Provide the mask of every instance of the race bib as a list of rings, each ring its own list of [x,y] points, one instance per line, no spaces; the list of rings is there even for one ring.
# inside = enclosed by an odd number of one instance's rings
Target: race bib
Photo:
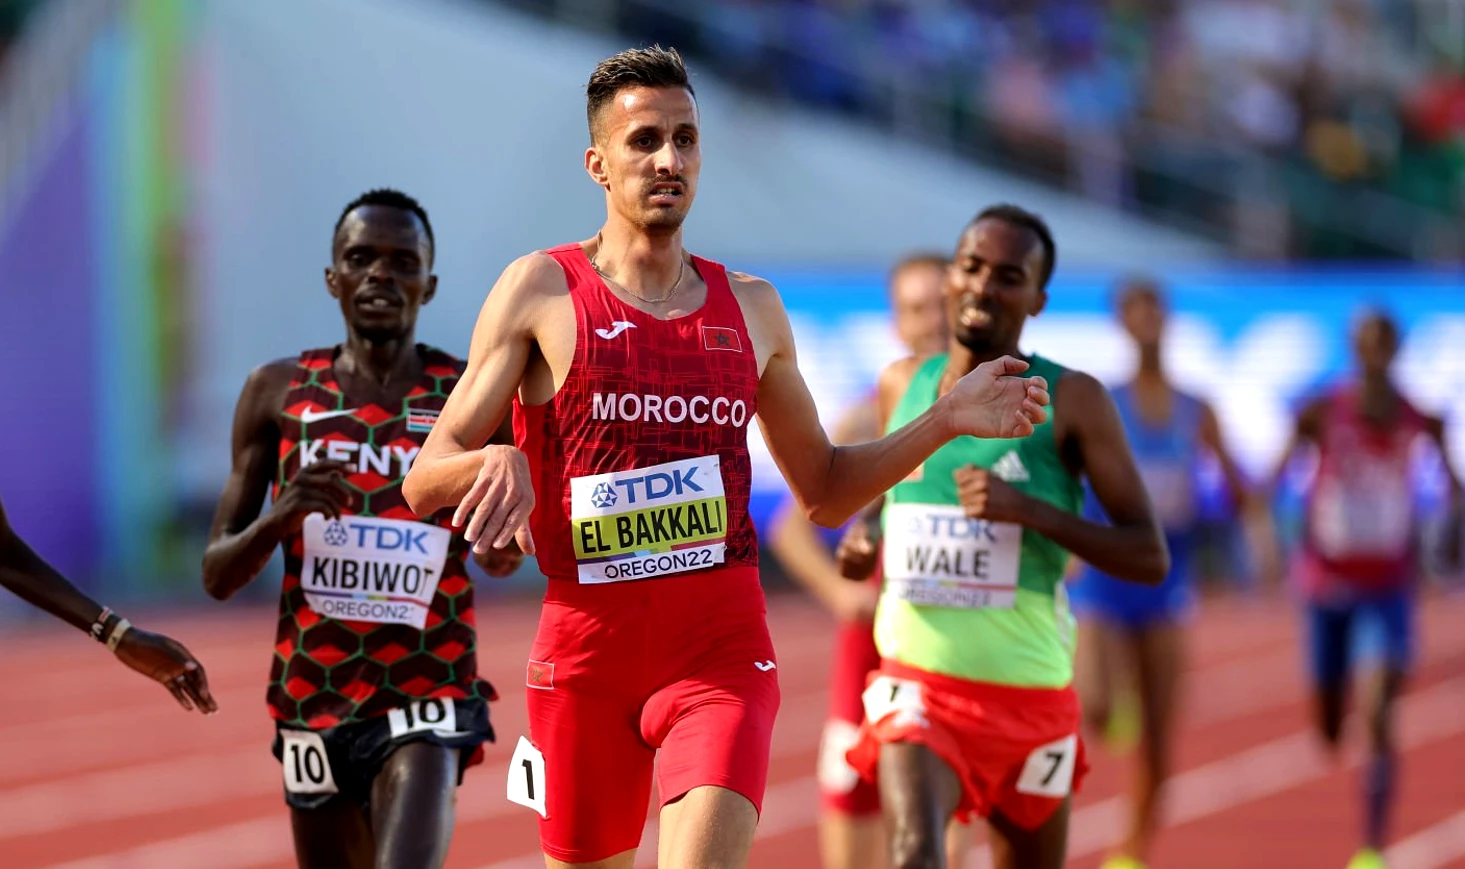
[[[960,506],[907,503],[887,506],[883,560],[886,593],[916,605],[961,608],[1011,608],[1015,603],[1019,569],[1022,530],[1019,525],[967,518]]]
[[[1167,529],[1186,529],[1195,521],[1197,509],[1193,470],[1189,465],[1175,462],[1151,462],[1139,463],[1139,472],[1161,525]]]
[[[580,583],[605,583],[654,577],[700,569],[723,563],[726,549],[727,508],[719,457],[713,456],[678,461],[637,469],[571,479],[571,530]]]
[[[1341,559],[1352,557],[1388,557],[1405,551],[1410,543],[1414,528],[1412,502],[1406,476],[1400,471],[1373,463],[1356,468],[1348,479],[1328,478],[1319,480],[1316,486],[1312,514],[1312,535],[1319,553],[1328,558]]]
[[[338,619],[409,625],[422,630],[446,561],[451,538],[450,530],[420,522],[346,515],[337,521],[312,513],[303,524],[304,558],[301,573],[301,584],[309,607],[322,615]]]
[[[893,725],[898,726],[913,724],[923,727],[928,726],[922,686],[920,682],[883,675],[873,680],[863,693],[861,698],[867,722],[873,725],[878,724],[888,717],[894,715]]]
[[[1077,735],[1071,735],[1034,749],[1029,755],[1019,776],[1015,788],[1019,793],[1059,799],[1070,795],[1077,758]]]
[[[412,733],[431,731],[442,733],[452,733],[456,731],[456,709],[452,698],[428,698],[414,701],[401,708],[389,710],[387,716],[392,740]]]
[[[285,788],[290,794],[334,794],[338,792],[321,735],[315,731],[285,729],[280,731],[283,749],[282,764]]]
[[[543,818],[547,818],[545,760],[542,753],[526,738],[521,735],[510,762],[507,781],[506,795],[508,800],[533,810]]]

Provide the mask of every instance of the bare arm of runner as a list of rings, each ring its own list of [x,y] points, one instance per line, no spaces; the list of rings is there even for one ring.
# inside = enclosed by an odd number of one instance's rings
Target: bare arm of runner
[[[903,478],[942,444],[962,434],[986,437],[1023,437],[1047,417],[1048,385],[1040,378],[1019,377],[1028,364],[1011,356],[980,365],[916,420],[879,440],[843,447],[833,447],[818,419],[816,406],[798,368],[792,331],[780,298],[770,284],[760,279],[728,273],[738,296],[760,360],[764,360],[758,391],[758,421],[769,451],[806,515],[820,526],[836,527]]]
[[[517,541],[511,540],[504,548],[475,549],[472,553],[475,563],[490,577],[501,578],[513,574],[522,564],[525,554],[519,547]],[[512,418],[507,413],[489,443],[513,446],[514,440]]]
[[[1426,433],[1438,450],[1447,477],[1449,489],[1448,495],[1449,499],[1445,521],[1444,552],[1445,560],[1449,568],[1457,570],[1462,566],[1462,551],[1465,547],[1461,525],[1465,518],[1465,489],[1454,465],[1445,437],[1445,425],[1441,418],[1431,417],[1426,420]]]
[[[22,599],[78,629],[89,633],[104,613],[104,608],[81,592],[28,546],[9,524],[4,508],[0,503],[0,585]],[[204,668],[185,647],[171,638],[122,624],[121,620],[112,615],[105,624],[112,632],[123,631],[114,644],[114,653],[126,666],[164,685],[183,709],[212,713],[218,709],[209,689]]]
[[[1291,435],[1265,483],[1264,495],[1268,503],[1273,502],[1288,468],[1295,456],[1307,446],[1316,444],[1321,436],[1322,419],[1325,404],[1323,399],[1315,399],[1304,406],[1296,418]]]
[[[1248,549],[1254,557],[1256,571],[1267,585],[1275,586],[1280,579],[1281,569],[1277,555],[1278,545],[1267,492],[1249,484],[1224,439],[1218,419],[1209,403],[1202,402],[1199,432],[1200,443],[1214,454],[1222,470],[1230,498],[1240,513]]]
[[[474,543],[474,553],[503,548],[515,540],[523,553],[535,553],[527,522],[536,502],[526,456],[512,446],[489,444],[489,438],[501,424],[524,377],[532,352],[536,351],[536,325],[540,302],[547,288],[564,285],[563,271],[549,256],[531,253],[509,265],[488,294],[474,328],[466,370],[450,395],[402,486],[403,497],[418,515],[428,515],[447,506],[457,506],[452,524],[462,527],[466,521],[465,537]]]
[[[266,497],[278,471],[280,433],[277,419],[294,371],[294,360],[279,360],[257,368],[248,379],[237,402],[231,441],[231,470],[218,502],[203,560],[203,583],[206,591],[217,600],[226,600],[257,577],[284,536],[299,529],[307,516],[314,511],[336,519],[351,500],[343,479],[347,467],[340,461],[320,461],[300,470],[268,512],[261,514]]]
[[[813,595],[840,620],[850,621],[872,618],[877,594],[866,584],[849,582],[841,573],[840,566],[816,532],[815,527],[800,510],[784,509],[773,527],[769,542],[770,549],[790,576]],[[839,445],[875,439],[879,433],[875,401],[862,401],[843,417],[835,427],[833,441]]]
[[[1149,585],[1162,583],[1170,568],[1169,552],[1143,482],[1136,467],[1118,413],[1107,390],[1091,375],[1068,371],[1056,386],[1059,414],[1054,424],[1060,452],[1072,469],[1082,472],[1111,522],[1104,525],[1022,493],[987,470],[969,466],[957,472],[958,494],[968,516],[1019,524],[1049,538],[1095,568],[1115,577]]]
[[[836,549],[835,557],[841,574],[848,579],[865,579],[872,575],[877,565],[881,533],[880,516],[885,501],[883,492],[861,509],[844,533]],[[876,407],[879,431],[885,431],[895,408],[923,359],[915,357],[907,357],[888,366],[882,372],[877,382]]]

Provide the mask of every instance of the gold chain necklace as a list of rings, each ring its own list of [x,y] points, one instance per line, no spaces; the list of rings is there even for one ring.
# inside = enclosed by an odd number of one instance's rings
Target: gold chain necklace
[[[602,246],[601,232],[597,232],[597,245],[595,255],[591,257],[589,261],[593,269],[605,280],[610,282],[638,300],[648,304],[666,304],[679,290],[685,275],[686,265],[686,257],[680,257],[681,264],[677,280],[663,298],[652,300],[633,291],[611,277],[598,266],[597,259]]]

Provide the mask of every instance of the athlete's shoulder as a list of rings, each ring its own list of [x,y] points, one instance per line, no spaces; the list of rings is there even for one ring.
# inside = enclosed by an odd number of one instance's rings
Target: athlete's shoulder
[[[729,287],[734,295],[744,307],[750,304],[757,306],[770,305],[782,306],[782,302],[777,290],[771,282],[761,277],[740,271],[726,270],[726,275]]]
[[[494,293],[502,293],[508,297],[505,301],[522,302],[534,299],[565,295],[568,291],[568,280],[564,267],[551,255],[551,251],[557,251],[563,248],[553,248],[548,251],[540,250],[520,256],[506,267],[494,288]]]
[[[935,360],[944,358],[944,354],[909,355],[887,365],[881,372],[877,380],[877,399],[880,405],[888,410],[893,408],[910,386],[918,371]]]
[[[312,351],[307,351],[296,357],[284,357],[271,360],[256,366],[247,377],[242,392],[244,396],[254,395],[263,392],[278,393],[283,396],[302,369]]]
[[[1050,363],[1049,373],[1042,375],[1048,378],[1049,389],[1052,399],[1051,412],[1055,420],[1062,417],[1065,427],[1075,422],[1084,425],[1102,418],[1118,419],[1117,407],[1112,391],[1096,377],[1084,371]]]
[[[440,372],[449,371],[455,375],[461,376],[466,367],[466,361],[459,357],[433,345],[418,344],[418,352],[427,373],[437,376],[441,376]]]

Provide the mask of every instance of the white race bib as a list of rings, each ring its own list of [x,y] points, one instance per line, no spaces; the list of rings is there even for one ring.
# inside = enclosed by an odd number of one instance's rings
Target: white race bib
[[[570,479],[571,505],[570,516],[571,532],[581,583],[604,583],[655,577],[720,565],[726,557],[727,507],[719,457],[712,455],[630,470]]]
[[[1070,795],[1077,757],[1077,735],[1070,735],[1034,749],[1029,755],[1019,776],[1015,789],[1020,793],[1059,799]]]
[[[506,795],[510,801],[533,810],[543,818],[547,818],[545,760],[542,753],[526,738],[521,736],[511,759],[508,772]]]
[[[1334,477],[1320,478],[1316,484],[1311,520],[1313,540],[1320,554],[1328,558],[1341,559],[1352,557],[1387,557],[1399,554],[1408,548],[1414,529],[1412,501],[1406,475],[1386,463],[1360,458],[1360,464],[1351,470],[1345,479]]]
[[[1020,561],[1022,530],[1019,525],[967,518],[960,506],[907,503],[887,506],[883,560],[886,593],[916,605],[962,608],[1011,608],[1015,603]]]
[[[332,521],[319,514],[310,514],[303,524],[304,554],[300,580],[309,606],[320,614],[332,618],[423,627],[446,561],[451,538],[449,529],[414,521],[351,516]]]
[[[1186,529],[1195,521],[1197,510],[1197,501],[1192,467],[1188,464],[1172,461],[1151,461],[1140,462],[1138,469],[1156,513],[1156,517],[1164,528],[1174,530]]]
[[[922,684],[916,681],[883,675],[874,679],[862,694],[862,702],[867,722],[873,725],[878,724],[891,715],[896,715],[893,725],[915,724],[923,727],[928,726]]]
[[[428,698],[414,701],[401,708],[389,710],[387,714],[391,738],[396,739],[411,733],[430,731],[447,734],[456,733],[456,711],[453,698]]]
[[[280,731],[283,749],[282,764],[285,788],[290,794],[334,794],[338,792],[321,735],[315,731],[285,729]]]

